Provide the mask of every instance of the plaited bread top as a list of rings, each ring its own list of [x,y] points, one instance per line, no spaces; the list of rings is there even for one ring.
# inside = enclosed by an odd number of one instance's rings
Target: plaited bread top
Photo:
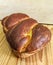
[[[28,15],[21,13],[17,13],[10,15],[4,18],[3,18],[2,22],[4,33],[6,34],[6,38],[12,48],[13,49],[15,49],[13,50],[17,52],[15,53],[19,53],[15,55],[21,54],[20,55],[23,55],[23,53],[29,53],[29,54],[34,52],[34,53],[38,50],[44,49],[42,48],[45,47],[48,42],[50,42],[51,37],[51,33],[49,29],[41,24],[38,23],[37,20],[34,19],[29,17]],[[22,56],[18,56],[20,57]]]

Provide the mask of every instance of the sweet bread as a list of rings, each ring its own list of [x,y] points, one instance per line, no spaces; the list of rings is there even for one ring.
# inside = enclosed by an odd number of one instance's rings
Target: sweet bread
[[[4,32],[6,36],[6,38],[14,52],[16,56],[23,58],[25,58],[34,54],[38,51],[39,51],[45,47],[48,42],[50,42],[51,37],[51,33],[49,29],[41,24],[38,23],[35,19],[31,18],[27,15],[22,13],[16,13],[5,17],[4,19],[3,17],[2,23]]]

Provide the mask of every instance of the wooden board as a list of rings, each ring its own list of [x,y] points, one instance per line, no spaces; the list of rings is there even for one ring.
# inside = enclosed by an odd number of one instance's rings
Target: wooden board
[[[6,42],[6,38],[2,28],[1,21],[0,24],[0,65],[53,65],[53,26],[51,25],[45,25],[50,29],[52,36],[50,43],[48,43],[48,44],[44,49],[37,53],[32,56],[25,59],[17,58],[13,53],[11,50],[11,49],[7,41]]]

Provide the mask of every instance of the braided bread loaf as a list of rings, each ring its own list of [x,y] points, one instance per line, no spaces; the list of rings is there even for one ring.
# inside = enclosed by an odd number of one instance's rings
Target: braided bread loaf
[[[16,13],[9,16],[5,16],[7,17],[3,18],[2,23],[4,32],[6,36],[6,38],[12,48],[14,52],[18,57],[25,58],[34,54],[38,51],[45,47],[46,44],[50,41],[51,37],[51,33],[49,29],[41,24],[40,24],[35,20],[34,19],[29,17],[28,15],[21,13]]]

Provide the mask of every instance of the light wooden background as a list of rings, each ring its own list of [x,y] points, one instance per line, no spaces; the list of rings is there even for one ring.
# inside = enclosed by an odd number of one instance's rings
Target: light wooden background
[[[13,53],[11,50],[11,49],[7,41],[6,42],[5,34],[3,32],[2,26],[0,21],[0,65],[53,65],[53,24],[52,26],[50,25],[47,26],[46,24],[46,26],[51,30],[52,36],[50,44],[49,42],[48,44],[45,48],[36,54],[30,57],[25,59],[17,58]]]

